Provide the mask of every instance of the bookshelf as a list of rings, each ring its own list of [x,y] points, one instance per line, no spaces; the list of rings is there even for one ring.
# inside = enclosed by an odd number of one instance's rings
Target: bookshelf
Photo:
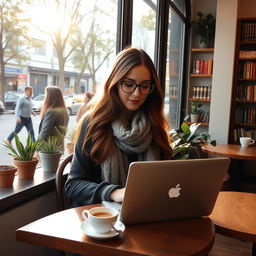
[[[238,20],[237,29],[236,48],[234,68],[232,98],[229,133],[229,143],[234,144],[239,144],[239,137],[246,136],[256,139],[256,18],[242,18]]]
[[[200,110],[198,122],[200,122],[202,126],[207,129],[209,121],[210,110],[211,92],[212,79],[213,67],[213,60],[214,48],[191,48],[190,69],[189,87],[188,98],[188,102],[187,113],[190,114],[190,101],[200,101],[203,105]],[[192,123],[190,119],[187,123],[190,124]]]

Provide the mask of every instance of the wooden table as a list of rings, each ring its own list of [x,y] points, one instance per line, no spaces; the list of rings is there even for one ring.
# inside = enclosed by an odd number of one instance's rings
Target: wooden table
[[[92,207],[93,206],[81,207],[66,210],[53,214],[20,228],[16,232],[16,238],[18,241],[30,243],[55,249],[94,256],[104,256],[108,255],[119,256],[144,256],[149,255],[162,256],[203,255],[207,255],[214,243],[214,235],[215,231],[214,226],[210,218],[206,217],[202,218],[143,224],[129,225],[122,235],[108,240],[101,241],[90,238],[81,231],[80,226],[82,221],[81,214],[81,210]]]
[[[203,144],[202,150],[210,155],[222,156],[223,157],[228,157],[232,159],[231,166],[232,178],[233,176],[234,182],[234,190],[240,191],[241,183],[241,175],[243,167],[242,162],[243,164],[243,160],[256,160],[256,147],[254,146],[242,147],[240,145],[224,144],[213,146],[209,144],[205,144],[204,146]]]
[[[256,198],[256,194],[249,193],[235,192],[231,192],[225,191],[219,193],[214,209],[210,217],[215,224],[216,232],[227,236],[239,239],[248,241],[253,243],[252,255],[256,255]]]
[[[229,157],[234,159],[249,160],[256,160],[256,148],[255,146],[241,147],[240,145],[224,144],[213,146],[210,144],[204,144],[202,148],[203,151],[208,153],[209,154],[220,156]]]

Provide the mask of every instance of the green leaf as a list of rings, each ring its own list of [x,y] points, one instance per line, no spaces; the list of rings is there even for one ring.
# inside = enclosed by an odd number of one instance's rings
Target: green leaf
[[[185,134],[190,133],[190,127],[185,123],[184,122],[181,126],[181,129]]]

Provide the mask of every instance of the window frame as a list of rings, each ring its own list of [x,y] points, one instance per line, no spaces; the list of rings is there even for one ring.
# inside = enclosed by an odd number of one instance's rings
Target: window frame
[[[179,117],[179,122],[180,126],[186,114],[181,110],[186,108],[186,101],[188,73],[188,59],[189,55],[190,35],[191,7],[190,0],[184,0],[185,11],[185,15],[183,14],[175,4],[175,3],[170,0],[157,0],[156,21],[155,51],[154,61],[162,87],[163,93],[164,95],[165,91],[166,67],[167,50],[168,38],[168,29],[169,13],[170,9],[184,22],[185,26],[183,49],[184,54],[183,57],[183,69],[181,79],[182,79],[181,86],[181,94],[179,100],[180,102],[177,116]],[[119,0],[118,3],[117,31],[117,44],[116,49],[117,53],[123,49],[127,46],[131,45],[132,39],[133,5],[133,0]],[[154,4],[149,0],[143,0],[152,7]]]

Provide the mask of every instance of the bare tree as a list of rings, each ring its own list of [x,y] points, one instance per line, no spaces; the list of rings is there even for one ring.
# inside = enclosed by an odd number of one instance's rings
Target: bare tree
[[[76,83],[78,88],[80,79],[86,70],[91,75],[93,87],[92,88],[95,92],[97,83],[96,78],[96,74],[97,72],[107,59],[113,52],[115,48],[115,41],[109,36],[111,35],[110,31],[101,29],[100,25],[96,23],[97,17],[101,15],[101,11],[95,6],[92,12],[92,16],[91,21],[90,28],[88,33],[83,33],[82,31],[78,31],[77,36],[76,34],[76,39],[78,46],[75,50],[73,56],[73,63],[78,70],[80,71],[80,75]]]
[[[27,34],[28,27],[27,26],[29,20],[22,18],[23,10],[23,3],[30,3],[26,0],[17,0],[19,1],[11,0],[2,0],[0,3],[0,73],[0,97],[2,101],[4,101],[5,83],[5,65],[11,62],[9,61],[16,62],[19,64],[27,60],[26,49],[27,44],[28,46],[29,40]]]
[[[58,24],[54,32],[49,32],[40,30],[46,33],[50,36],[57,54],[59,69],[59,81],[58,85],[64,92],[64,71],[65,65],[67,61],[70,57],[76,47],[78,46],[77,41],[73,41],[73,36],[76,32],[80,26],[84,16],[80,14],[81,4],[82,0],[43,0],[43,4],[47,7],[52,6],[52,7],[56,13],[56,19],[59,19]]]

